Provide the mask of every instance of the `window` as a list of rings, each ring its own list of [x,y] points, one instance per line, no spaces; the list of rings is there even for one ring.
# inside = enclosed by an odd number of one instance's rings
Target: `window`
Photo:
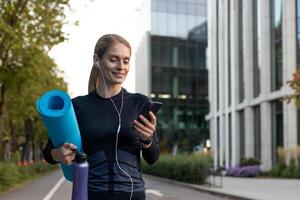
[[[282,63],[282,0],[272,0],[271,3],[271,26],[272,34],[271,38],[272,50],[272,54],[271,56],[272,60],[271,65],[272,63],[271,72],[272,76],[271,81],[271,91],[274,91],[279,90],[282,85],[282,76],[283,72]]]
[[[260,113],[260,108],[261,107],[257,106],[255,107],[254,108],[254,155],[256,159],[261,159],[261,127],[260,118],[261,120]]]
[[[232,127],[231,122],[232,124],[232,118],[230,113],[228,117],[229,117],[228,124],[229,122],[229,131],[228,136],[229,138],[228,137],[229,147],[229,164],[231,167],[232,161]]]
[[[242,102],[244,99],[244,68],[243,64],[244,60],[243,55],[243,1],[239,1],[239,20],[239,41],[239,85],[239,102]]]
[[[283,103],[279,100],[275,100],[277,101],[272,102],[272,160],[273,164],[275,164],[277,160],[277,150],[279,147],[283,147],[284,142],[283,131]]]
[[[217,166],[220,166],[220,123],[219,125],[220,121],[218,116],[217,121],[217,137],[216,135],[217,139],[217,149],[214,151],[217,151]]]
[[[228,32],[227,30],[228,34],[228,103],[230,107],[231,103],[231,37],[230,39],[231,35],[231,7],[230,9],[231,5],[229,0],[228,2]]]
[[[253,91],[254,97],[257,97],[259,95],[260,91],[260,71],[258,57],[259,59],[259,51],[258,47],[259,35],[259,21],[257,20],[260,20],[259,11],[259,7],[261,2],[258,0],[253,0],[253,76]]]
[[[241,112],[240,110],[239,117],[239,125],[240,127],[239,126],[240,134],[240,158],[245,158],[245,125],[244,114],[244,110],[242,110]]]

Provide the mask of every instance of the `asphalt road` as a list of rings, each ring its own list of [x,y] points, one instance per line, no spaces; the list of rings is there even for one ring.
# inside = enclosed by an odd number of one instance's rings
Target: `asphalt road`
[[[63,178],[61,171],[56,171],[43,177],[27,183],[23,185],[12,191],[0,196],[0,200],[62,200],[66,200],[71,199],[72,184]],[[220,197],[211,195],[207,193],[184,187],[174,184],[149,176],[145,175],[144,177],[146,184],[147,200],[218,200],[225,199]]]

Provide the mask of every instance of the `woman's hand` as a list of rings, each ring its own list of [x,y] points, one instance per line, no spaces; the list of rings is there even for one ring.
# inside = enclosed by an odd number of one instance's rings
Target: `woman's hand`
[[[74,149],[75,150],[78,148],[74,145],[69,143],[64,143],[61,147],[51,150],[51,154],[53,159],[58,162],[61,162],[68,165],[72,164],[72,163],[75,158],[76,151],[75,153]]]
[[[156,127],[156,117],[150,110],[149,114],[150,118],[150,121],[146,119],[143,115],[140,115],[139,118],[145,123],[143,124],[141,123],[136,120],[134,120],[134,129],[138,131],[139,132],[139,136],[141,140],[145,141],[150,138],[152,137]],[[147,145],[145,144],[143,144],[143,147],[146,148],[150,147],[151,143]]]

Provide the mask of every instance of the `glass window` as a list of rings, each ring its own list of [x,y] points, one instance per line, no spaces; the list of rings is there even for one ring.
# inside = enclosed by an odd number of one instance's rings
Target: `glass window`
[[[217,154],[217,166],[220,166],[220,123],[219,125],[220,121],[218,116],[217,121],[217,150],[216,148]]]
[[[229,164],[231,167],[232,159],[232,128],[231,123],[232,121],[231,114],[229,114],[229,122],[228,120],[229,126],[229,134],[228,132],[229,138],[228,137],[229,146]]]
[[[259,45],[258,40],[259,42],[258,38],[259,32],[258,34],[259,28],[259,19],[260,21],[259,14],[259,6],[261,2],[258,0],[253,0],[253,74],[254,72],[253,81],[253,93],[254,97],[257,97],[259,95],[260,91],[260,76],[259,59],[258,61],[259,55],[258,57],[259,53],[258,46]]]
[[[220,104],[220,98],[219,100],[220,95],[219,78],[220,77],[219,72],[219,1],[216,1],[216,25],[215,23],[216,29],[216,80],[217,78],[216,83],[217,93],[216,97],[217,101],[217,110],[219,110]]]
[[[230,107],[231,104],[231,7],[230,9],[231,5],[229,0],[228,2],[228,31],[227,30],[228,36],[228,41],[227,39],[228,43],[228,103]]]
[[[239,102],[242,102],[244,99],[244,70],[243,61],[244,63],[243,54],[243,1],[239,1],[239,20],[239,41],[239,77]]]
[[[278,90],[281,88],[282,84],[282,76],[283,72],[282,63],[282,0],[272,0],[271,3],[271,9],[272,37],[272,57],[271,55],[272,61],[272,65],[271,70],[272,76],[271,81],[271,90],[273,91]]]
[[[275,100],[277,101],[272,102],[272,160],[273,164],[275,164],[277,160],[277,150],[279,147],[283,147],[284,142],[283,131],[283,103],[279,100]]]
[[[240,139],[240,158],[245,158],[245,123],[244,114],[244,110],[243,110],[239,112],[239,123]]]
[[[254,155],[256,159],[261,159],[261,127],[260,118],[260,108],[259,106],[255,106],[254,109]]]

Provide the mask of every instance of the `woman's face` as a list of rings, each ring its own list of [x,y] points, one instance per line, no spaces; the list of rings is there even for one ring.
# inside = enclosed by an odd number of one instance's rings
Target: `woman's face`
[[[105,77],[106,84],[111,85],[122,84],[124,81],[130,68],[130,49],[122,43],[116,43],[110,47],[102,57],[99,63],[103,73],[104,79]]]

